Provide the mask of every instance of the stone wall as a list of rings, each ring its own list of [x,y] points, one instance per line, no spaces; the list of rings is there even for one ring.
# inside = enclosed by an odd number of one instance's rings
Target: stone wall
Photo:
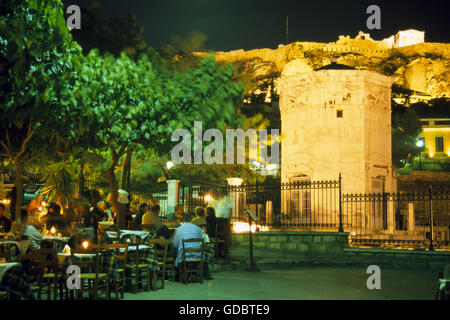
[[[254,248],[262,248],[278,250],[281,252],[297,252],[303,254],[342,254],[348,245],[348,236],[346,233],[330,232],[257,232],[252,235],[253,243]],[[232,246],[249,247],[249,234],[232,234]]]
[[[441,192],[450,191],[450,172],[438,172],[416,171],[411,171],[411,175],[404,175],[396,177],[397,182],[397,186],[398,192],[407,193],[428,192],[429,185],[431,184],[433,192]]]

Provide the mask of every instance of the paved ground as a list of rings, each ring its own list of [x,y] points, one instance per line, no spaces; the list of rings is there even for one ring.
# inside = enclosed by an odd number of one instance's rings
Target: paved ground
[[[165,289],[149,292],[144,292],[136,294],[130,293],[125,293],[125,299],[132,300],[170,300],[174,299],[211,300],[261,300],[270,299],[283,300],[322,299],[362,299],[366,300],[401,299],[413,300],[418,299],[424,300],[433,299],[437,286],[437,280],[435,271],[425,270],[391,269],[381,269],[381,290],[369,290],[366,286],[368,275],[365,268],[357,267],[313,267],[297,267],[293,269],[273,270],[264,270],[260,272],[247,272],[238,270],[217,272],[213,274],[214,280],[202,282],[204,284],[194,283],[185,284],[167,281]]]

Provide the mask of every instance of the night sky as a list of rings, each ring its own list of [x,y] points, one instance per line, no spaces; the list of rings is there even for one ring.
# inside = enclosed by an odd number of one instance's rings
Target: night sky
[[[122,16],[130,13],[136,16],[138,23],[144,27],[145,37],[148,44],[155,47],[168,42],[171,35],[186,37],[191,31],[199,31],[207,35],[206,47],[210,50],[233,50],[237,49],[274,48],[285,41],[285,20],[288,13],[289,25],[289,42],[300,41],[333,42],[337,40],[339,35],[350,35],[353,39],[360,30],[370,33],[373,39],[379,40],[394,34],[398,31],[412,28],[426,32],[425,42],[450,42],[450,0],[392,0],[388,1],[366,0],[346,0],[336,1],[312,0],[308,1],[296,0],[156,0],[96,0],[101,4],[103,17]],[[378,4],[381,9],[381,30],[367,30],[366,21],[369,16],[365,11],[370,4]],[[62,0],[67,4],[87,5],[92,0]]]

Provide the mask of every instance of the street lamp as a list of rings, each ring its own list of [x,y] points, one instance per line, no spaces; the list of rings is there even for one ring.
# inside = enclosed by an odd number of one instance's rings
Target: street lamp
[[[424,142],[423,139],[419,139],[416,144],[417,147],[422,148],[424,146]],[[421,151],[423,150],[420,150],[419,155],[419,168],[420,172],[422,170],[421,165]]]
[[[166,164],[166,168],[169,170],[176,165],[171,161],[168,161]]]

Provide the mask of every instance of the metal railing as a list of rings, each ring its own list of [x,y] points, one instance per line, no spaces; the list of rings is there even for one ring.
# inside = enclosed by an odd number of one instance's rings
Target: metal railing
[[[231,223],[248,221],[245,209],[251,209],[257,215],[259,230],[334,231],[348,232],[350,246],[357,246],[426,248],[430,249],[448,247],[450,243],[450,210],[450,192],[398,193],[341,194],[341,178],[337,180],[325,181],[304,181],[300,182],[230,186],[216,184],[200,183],[180,186],[179,203],[184,203],[186,212],[192,212],[196,206],[204,206],[212,204],[216,207],[219,200],[226,199],[229,203]],[[212,202],[206,201],[206,195],[211,195]]]
[[[357,246],[389,246],[425,248],[434,249],[434,247],[447,247],[450,243],[450,219],[449,214],[450,192],[430,192],[421,193],[401,193],[367,194],[343,194],[342,199],[343,207],[342,211],[344,231],[349,232],[351,244]]]

